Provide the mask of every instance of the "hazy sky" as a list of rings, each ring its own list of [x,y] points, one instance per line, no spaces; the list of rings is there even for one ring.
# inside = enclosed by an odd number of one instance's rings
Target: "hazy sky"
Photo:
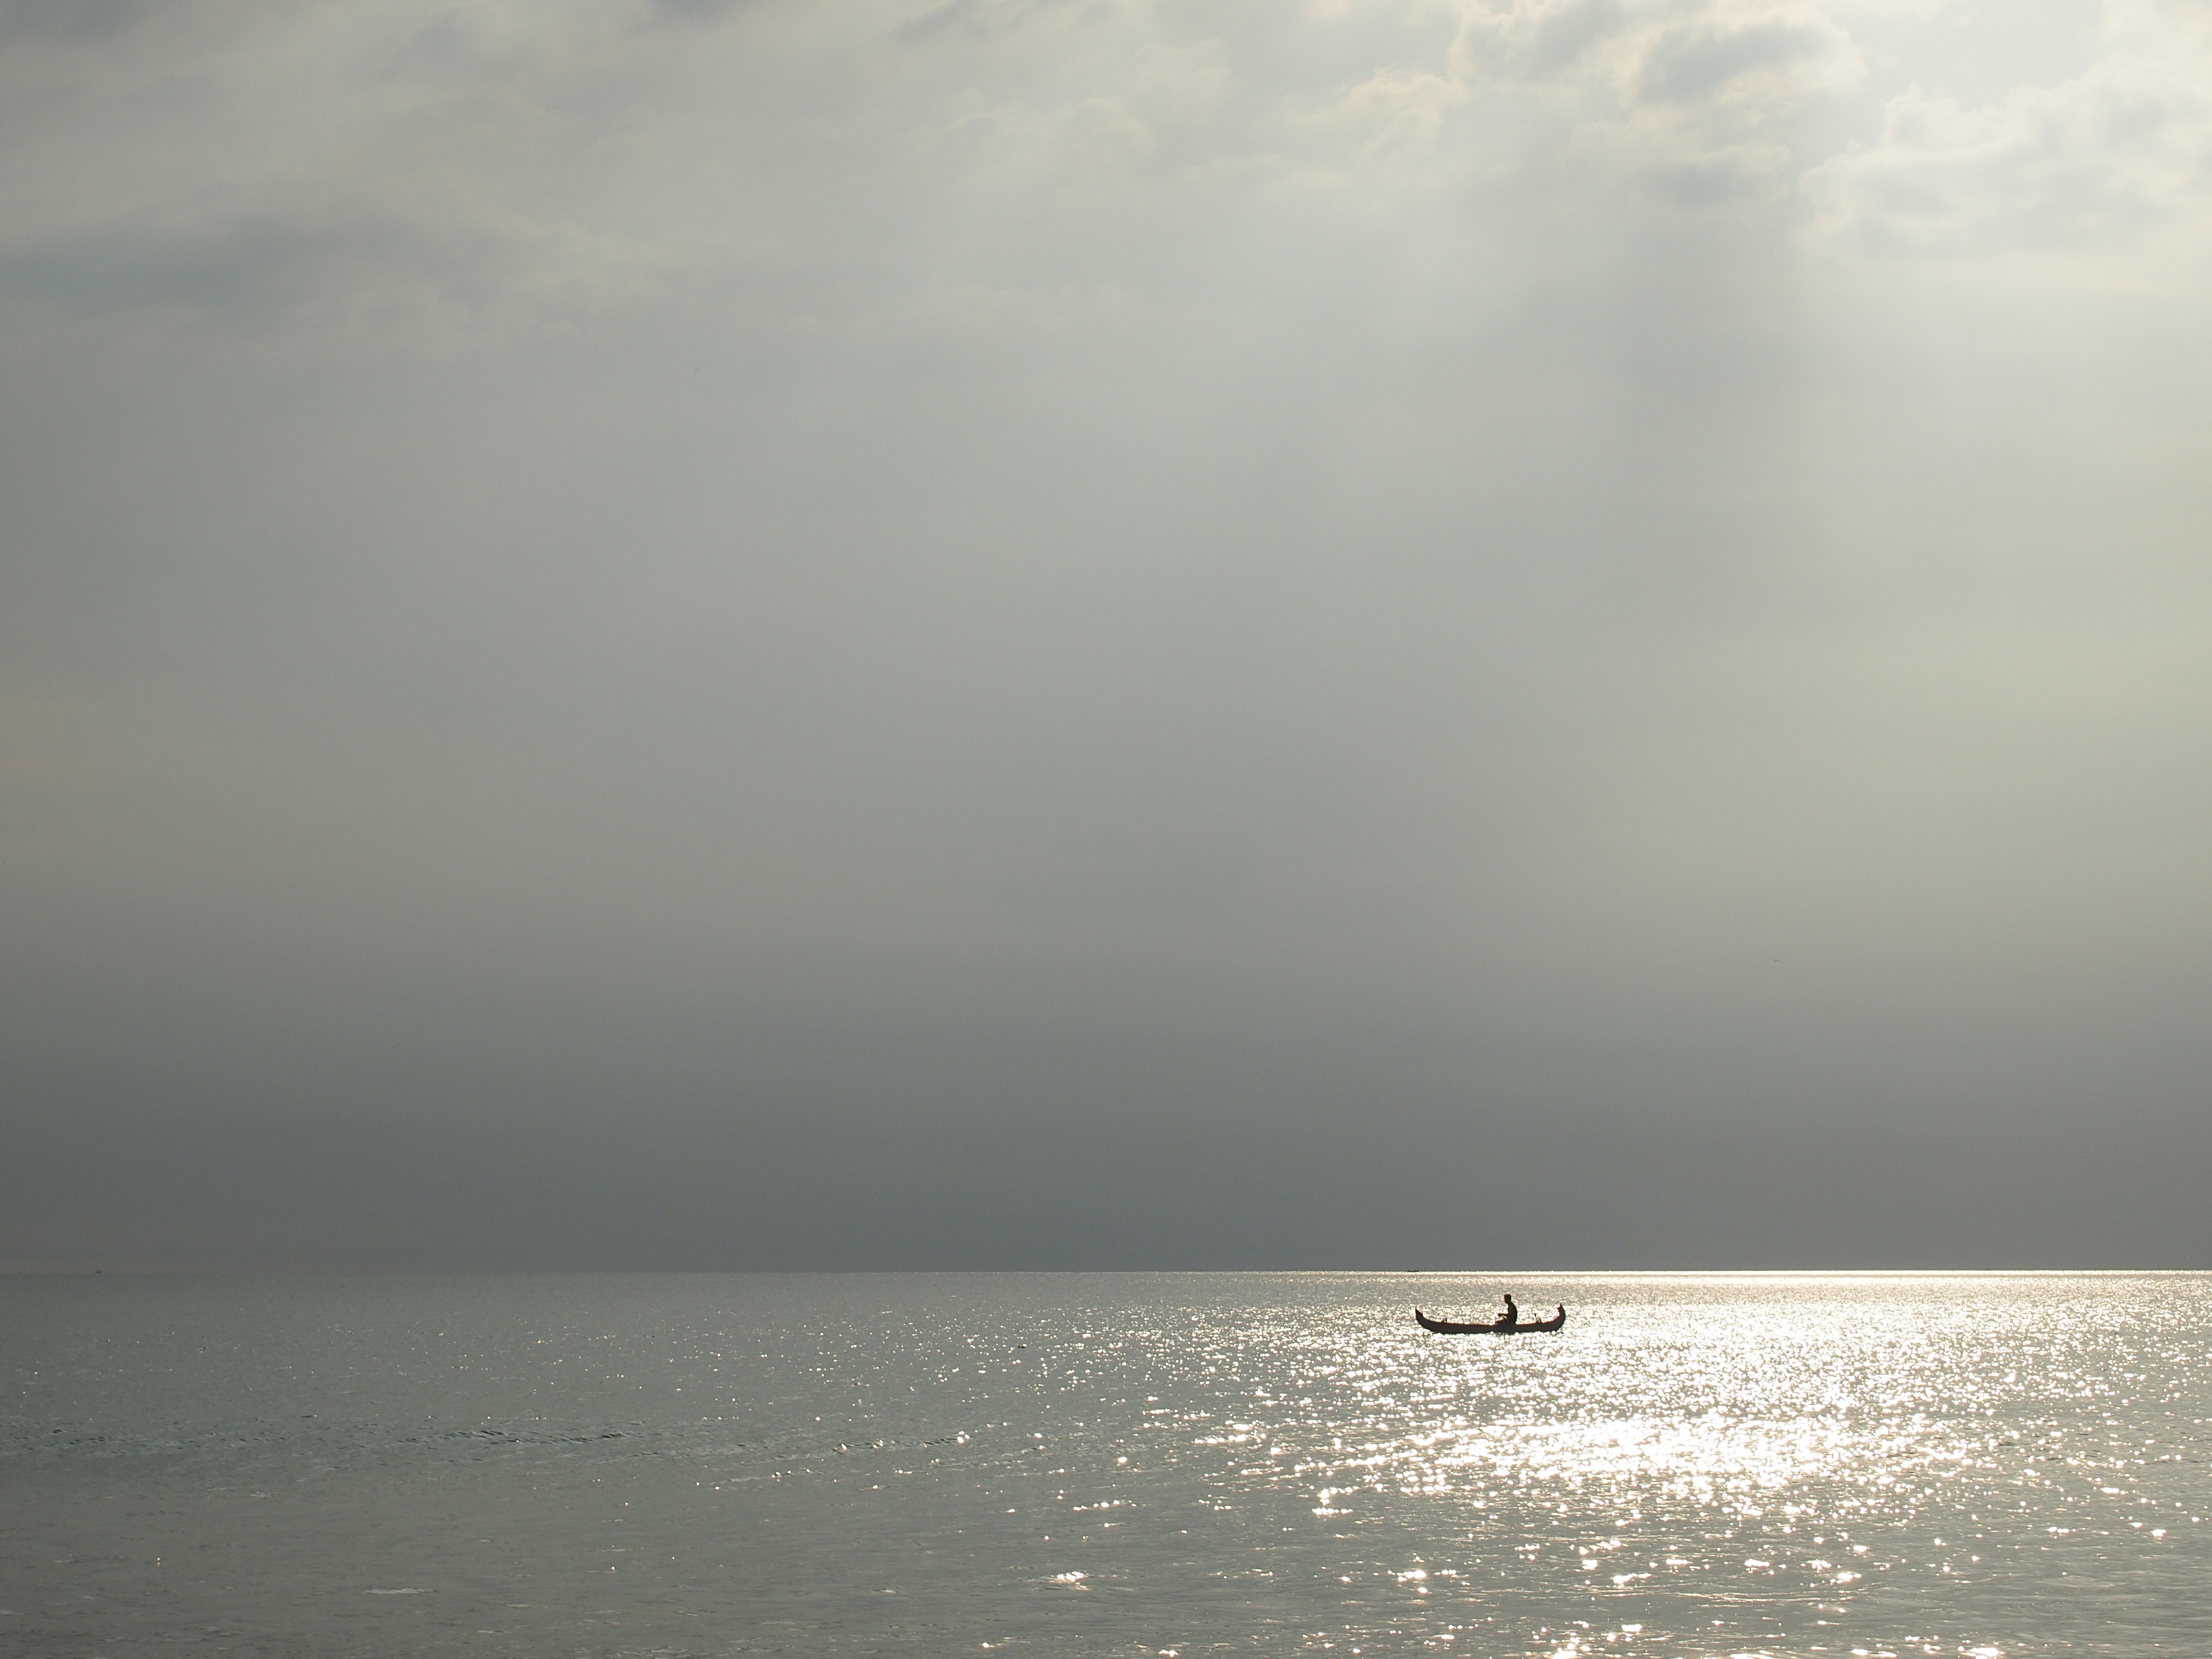
[[[0,0],[0,1266],[287,1267],[2212,1266],[2212,13],[2196,0]]]

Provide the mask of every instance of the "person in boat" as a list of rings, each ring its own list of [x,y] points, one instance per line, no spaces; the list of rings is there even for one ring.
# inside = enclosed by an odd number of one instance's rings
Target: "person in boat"
[[[1517,1327],[1519,1321],[1517,1304],[1510,1292],[1504,1294],[1503,1298],[1505,1307],[1505,1313],[1495,1323],[1500,1328],[1513,1328]]]

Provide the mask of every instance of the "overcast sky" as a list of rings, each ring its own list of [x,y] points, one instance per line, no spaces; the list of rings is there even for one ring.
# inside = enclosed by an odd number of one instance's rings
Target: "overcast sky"
[[[0,1256],[15,1267],[2212,1267],[2212,14],[2193,0],[0,0]]]

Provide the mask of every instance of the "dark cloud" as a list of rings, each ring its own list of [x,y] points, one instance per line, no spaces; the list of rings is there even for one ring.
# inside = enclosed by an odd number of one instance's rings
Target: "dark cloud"
[[[315,270],[337,258],[374,251],[374,242],[359,235],[320,234],[279,219],[262,220],[164,233],[149,228],[106,228],[95,233],[11,248],[0,256],[0,295],[52,307],[100,313],[146,308],[176,309],[226,325],[267,324],[297,305],[313,289]]]
[[[179,320],[242,336],[297,335],[311,343],[447,344],[534,331],[623,300],[660,280],[665,264],[652,250],[586,235],[571,227],[536,225],[491,216],[408,219],[368,205],[349,214],[333,202],[310,213],[265,214],[185,227],[121,226],[0,249],[0,301],[52,317]]]
[[[1543,11],[1528,39],[1525,61],[1528,72],[1538,76],[1550,76],[1570,67],[1592,46],[1618,32],[1626,19],[1617,0],[1573,0]]]
[[[909,44],[927,44],[940,40],[988,40],[1017,26],[1027,8],[1000,0],[946,0],[898,26],[897,39]]]
[[[1642,92],[1647,97],[1680,102],[1711,96],[1741,76],[1762,69],[1778,69],[1820,57],[1836,47],[1835,34],[1798,24],[1771,22],[1726,31],[1681,30],[1663,36],[1645,59]]]
[[[688,21],[718,21],[763,4],[765,0],[653,0],[654,10],[663,16]]]
[[[158,11],[184,9],[175,0],[0,0],[0,39],[12,35],[85,40],[115,34],[131,29]]]

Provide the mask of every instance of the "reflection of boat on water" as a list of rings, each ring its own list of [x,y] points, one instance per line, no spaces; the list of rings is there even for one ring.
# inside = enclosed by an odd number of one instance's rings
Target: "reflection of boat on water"
[[[1546,1320],[1507,1324],[1503,1322],[1462,1323],[1430,1318],[1417,1307],[1414,1310],[1415,1320],[1425,1329],[1433,1333],[1450,1334],[1486,1334],[1505,1335],[1558,1331],[1563,1328],[1567,1315],[1564,1304],[1560,1304],[1553,1316]]]

